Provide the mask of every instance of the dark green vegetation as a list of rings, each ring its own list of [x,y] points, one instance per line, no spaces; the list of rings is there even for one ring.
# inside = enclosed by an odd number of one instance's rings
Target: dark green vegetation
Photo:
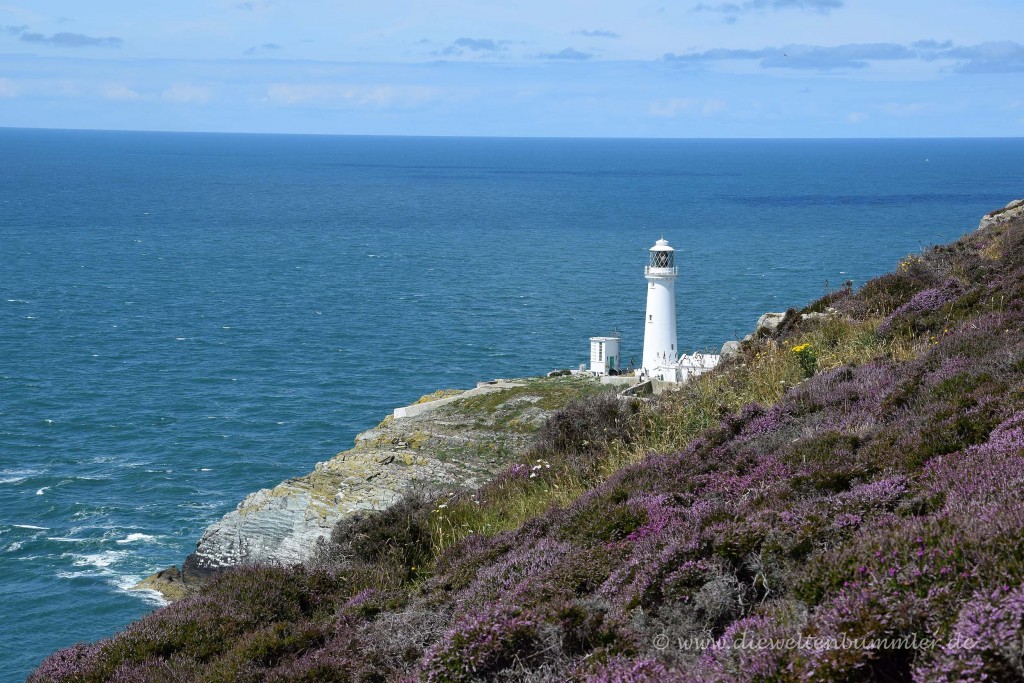
[[[903,260],[896,271],[807,307],[830,316],[803,322],[794,310],[775,336],[757,340],[718,370],[649,405],[600,394],[574,403],[546,423],[530,456],[475,493],[417,496],[382,513],[342,522],[313,567],[247,569],[223,575],[198,595],[158,611],[107,641],[57,652],[32,676],[34,681],[371,681],[402,680],[659,681],[663,680],[844,681],[1020,680],[1024,675],[1024,224],[1018,219]]]

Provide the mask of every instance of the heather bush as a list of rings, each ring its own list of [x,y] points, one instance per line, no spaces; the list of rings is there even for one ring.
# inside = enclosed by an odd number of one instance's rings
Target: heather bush
[[[331,566],[350,567],[354,564],[386,567],[388,571],[381,584],[373,587],[386,588],[414,579],[431,561],[433,554],[430,514],[437,504],[437,495],[414,492],[405,495],[398,503],[380,512],[367,512],[341,521],[332,530],[330,546],[323,549],[316,562]]]
[[[951,633],[933,660],[918,667],[914,672],[915,681],[1007,681],[1024,679],[1024,590],[1020,586],[1011,589],[1009,585],[1002,585],[987,593],[979,593],[963,606]]]
[[[852,293],[852,281],[847,280],[840,289],[828,293],[801,309],[800,313],[804,314],[811,313],[820,313],[825,312],[839,302],[849,297]]]
[[[373,664],[361,649],[361,643],[350,632],[344,631],[337,634],[321,648],[313,649],[282,663],[273,669],[260,673],[257,679],[271,683],[355,683],[364,681],[383,680],[382,676],[377,675]]]
[[[640,659],[621,657],[616,657],[599,664],[589,671],[583,669],[577,677],[587,683],[660,683],[675,678],[669,670],[662,664],[652,659]]]
[[[951,279],[939,286],[921,291],[916,294],[908,301],[901,305],[888,315],[878,329],[879,334],[884,335],[900,333],[909,334],[917,334],[928,328],[926,320],[929,316],[922,315],[935,312],[947,307],[963,294],[963,287],[955,280]]]
[[[407,607],[379,613],[372,621],[364,621],[357,626],[358,640],[365,659],[374,663],[378,672],[391,678],[414,669],[428,647],[439,639],[449,627],[451,619],[451,610],[440,608]]]
[[[602,457],[614,442],[628,446],[633,440],[632,433],[636,425],[634,419],[641,405],[637,399],[622,399],[613,394],[603,393],[570,402],[566,407],[550,417],[540,431],[530,459],[543,458],[564,462],[565,468],[575,476],[592,481],[600,474],[603,463]]]
[[[610,490],[605,495],[589,496],[570,509],[568,518],[559,531],[559,537],[570,541],[585,542],[612,542],[625,539],[642,527],[648,521],[646,508],[631,504],[623,491]]]
[[[470,681],[490,678],[518,663],[528,663],[543,658],[545,651],[541,630],[541,622],[534,614],[522,613],[519,609],[498,604],[491,608],[468,614],[459,619],[451,630],[427,652],[422,665],[425,681],[444,682]]]
[[[248,678],[259,680],[265,671],[307,652],[320,649],[331,637],[334,629],[332,625],[309,621],[272,623],[248,632],[237,639],[229,651],[208,667],[209,678],[226,681],[239,681]]]
[[[868,281],[858,292],[856,296],[839,302],[837,307],[841,310],[860,317],[878,316],[883,317],[888,315],[906,302],[929,284],[905,272],[895,272],[886,274]]]
[[[787,605],[768,605],[764,614],[741,618],[732,623],[702,654],[696,665],[691,667],[698,679],[705,681],[761,681],[785,679],[786,657],[793,648],[786,649],[787,642],[799,636],[806,618],[805,610],[794,610]]]
[[[45,683],[61,681],[85,681],[89,680],[83,673],[95,669],[102,647],[98,644],[79,643],[70,647],[59,650],[48,657],[28,678],[28,683]]]

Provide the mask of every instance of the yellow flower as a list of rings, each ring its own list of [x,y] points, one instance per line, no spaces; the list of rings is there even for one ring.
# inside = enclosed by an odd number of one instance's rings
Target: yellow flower
[[[808,343],[804,343],[799,345],[792,348],[791,351],[795,353],[801,353],[810,348],[811,345]]]

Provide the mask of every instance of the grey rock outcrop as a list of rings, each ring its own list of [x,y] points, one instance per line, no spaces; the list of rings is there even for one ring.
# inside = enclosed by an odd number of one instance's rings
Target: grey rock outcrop
[[[723,359],[738,355],[740,352],[740,342],[734,340],[725,342],[722,347],[720,353]]]
[[[1008,222],[1013,219],[1024,215],[1024,199],[1017,199],[1012,201],[1002,208],[988,213],[984,215],[979,223],[978,229],[981,230],[1001,223]]]
[[[755,326],[755,334],[762,333],[771,333],[775,331],[782,322],[786,315],[786,312],[766,312],[760,316]]]

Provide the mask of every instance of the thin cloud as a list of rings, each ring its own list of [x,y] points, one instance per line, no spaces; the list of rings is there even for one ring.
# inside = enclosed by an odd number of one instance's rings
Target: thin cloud
[[[268,86],[264,102],[279,106],[295,106],[325,108],[361,108],[365,107],[377,109],[409,109],[423,106],[443,96],[443,91],[437,88],[420,86],[372,85],[310,84],[276,83]]]
[[[733,16],[761,11],[776,11],[790,9],[796,9],[823,14],[827,14],[833,10],[842,8],[844,4],[843,0],[748,0],[738,3],[730,2],[715,4],[708,4],[702,3],[693,8],[694,12],[715,12]]]
[[[496,40],[488,38],[480,38],[460,37],[441,50],[435,51],[432,54],[440,56],[455,56],[463,54],[467,51],[478,53],[491,53],[500,52],[505,50],[510,41],[506,40]]]
[[[616,39],[621,37],[621,35],[617,33],[605,30],[580,30],[572,32],[576,35],[580,35],[585,37],[598,38],[605,38]]]
[[[681,54],[669,53],[664,56],[665,61],[681,64],[698,64],[728,61],[757,61],[762,68],[797,69],[828,71],[838,69],[864,69],[874,61],[916,60],[921,61],[952,61],[954,70],[964,73],[1014,73],[1024,71],[1024,45],[1012,42],[992,42],[971,46],[956,46],[950,41],[921,40],[908,45],[889,43],[847,44],[834,46],[793,45],[755,49],[738,49],[718,48],[695,53]]]
[[[948,57],[961,60],[955,68],[960,73],[1019,73],[1024,72],[1024,45],[1008,41],[1002,42],[988,42],[969,47],[954,47],[944,51],[944,55]]]
[[[177,83],[164,90],[161,94],[161,99],[170,102],[182,104],[203,104],[210,100],[213,93],[212,88],[204,86],[200,86],[189,83]]]
[[[476,39],[465,37],[454,40],[453,45],[475,51],[495,51],[504,49],[500,44],[492,39]]]
[[[906,47],[896,44],[881,43],[877,44],[849,44],[830,47],[799,45],[791,45],[779,48],[768,47],[755,50],[718,48],[698,53],[679,55],[671,53],[665,55],[665,61],[683,63],[697,63],[734,60],[757,60],[762,68],[809,69],[813,70],[856,69],[867,67],[870,60],[910,59],[914,53]]]
[[[280,45],[275,43],[265,43],[261,45],[252,47],[245,50],[243,54],[252,55],[269,52],[275,52],[284,48]]]
[[[558,52],[541,54],[540,57],[544,59],[559,60],[572,60],[581,61],[590,59],[593,55],[585,52],[579,51],[571,47],[568,47]]]
[[[20,93],[20,89],[14,81],[6,78],[0,78],[0,98],[16,98]]]
[[[726,102],[716,98],[701,99],[689,98],[672,98],[656,101],[650,105],[648,111],[650,115],[662,118],[674,118],[687,113],[699,113],[703,118],[711,117],[727,108]]]
[[[86,47],[107,47],[120,48],[124,43],[123,39],[116,37],[94,37],[76,33],[61,32],[48,36],[41,33],[23,31],[18,33],[20,41],[59,47],[81,48]]]
[[[124,84],[109,84],[103,88],[101,94],[105,99],[115,101],[132,101],[139,100],[142,96],[138,91]]]

